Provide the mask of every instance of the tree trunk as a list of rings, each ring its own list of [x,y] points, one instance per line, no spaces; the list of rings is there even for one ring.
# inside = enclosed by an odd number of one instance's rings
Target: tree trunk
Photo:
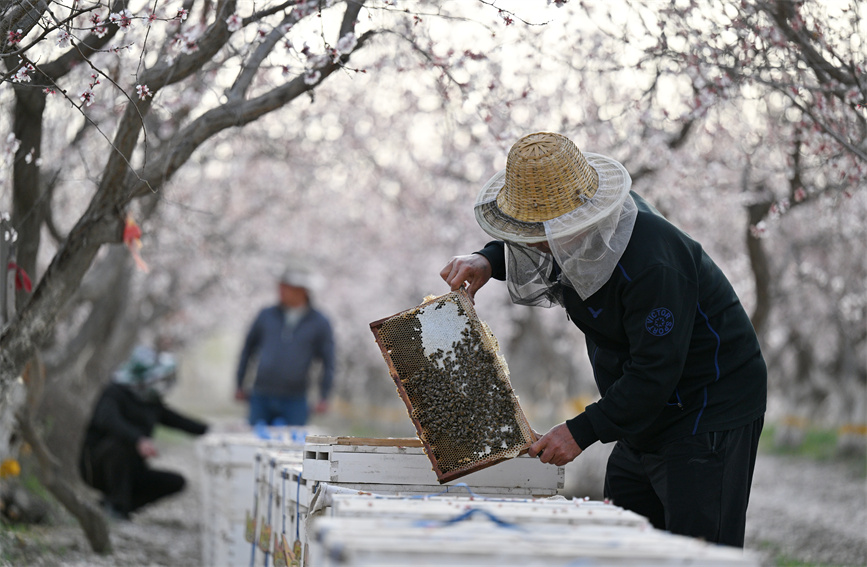
[[[37,476],[44,487],[78,520],[93,550],[98,553],[111,553],[111,545],[108,528],[104,518],[98,509],[82,493],[82,487],[78,480],[78,476],[52,455],[34,426],[31,410],[36,401],[29,395],[27,402],[21,406],[16,414],[18,424],[22,437],[32,448],[39,464],[37,472]],[[31,384],[35,385],[44,381],[44,370],[39,362],[35,359],[27,367],[23,373],[25,380],[32,393]]]
[[[752,272],[754,277],[756,302],[751,317],[752,325],[761,339],[765,331],[771,309],[771,278],[768,257],[760,239],[752,234],[750,228],[765,218],[771,206],[770,202],[765,201],[748,205],[749,224],[746,234],[746,243]]]

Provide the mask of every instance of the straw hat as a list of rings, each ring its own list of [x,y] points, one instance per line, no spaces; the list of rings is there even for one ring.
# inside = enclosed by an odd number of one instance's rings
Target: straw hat
[[[540,132],[525,136],[515,143],[508,154],[506,168],[492,177],[479,193],[475,207],[475,215],[482,229],[496,238],[519,243],[546,242],[548,233],[553,238],[572,235],[593,226],[604,218],[619,210],[631,188],[631,178],[623,165],[607,156],[581,152],[571,140],[557,133]]]

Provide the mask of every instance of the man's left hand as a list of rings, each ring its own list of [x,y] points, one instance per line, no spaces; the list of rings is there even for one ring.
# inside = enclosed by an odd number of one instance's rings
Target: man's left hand
[[[581,454],[582,450],[575,441],[570,431],[565,423],[561,423],[553,428],[529,447],[529,455],[532,457],[538,457],[544,463],[552,464],[558,466],[562,466],[574,460],[577,456]]]

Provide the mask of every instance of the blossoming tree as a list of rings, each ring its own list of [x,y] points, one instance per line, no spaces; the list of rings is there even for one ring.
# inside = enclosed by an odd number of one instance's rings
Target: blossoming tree
[[[0,15],[0,38],[5,66],[1,93],[11,115],[4,156],[12,170],[9,200],[3,205],[11,208],[18,267],[36,282],[31,294],[19,293],[18,310],[0,334],[0,403],[4,402],[27,364],[30,381],[39,373],[32,356],[49,340],[70,299],[86,287],[85,275],[93,268],[113,266],[109,259],[118,249],[105,246],[123,243],[142,271],[149,267],[137,252],[141,244],[141,222],[161,205],[161,190],[205,142],[225,131],[240,128],[307,96],[312,100],[317,89],[335,74],[350,75],[365,71],[351,67],[349,60],[381,35],[398,38],[429,67],[444,69],[446,64],[431,55],[421,19],[449,16],[434,3],[417,3],[411,11],[398,8],[394,0],[344,2],[296,0],[249,3],[231,0],[139,2],[93,0],[68,4],[57,2],[8,2]],[[104,527],[77,496],[35,434],[27,409],[1,405],[0,412],[21,411],[23,427],[43,458],[43,482],[82,522],[95,548],[107,548]],[[58,242],[43,271],[39,262],[43,226]],[[118,329],[95,309],[87,315],[87,323],[110,330]],[[65,199],[70,208],[60,214],[55,199]],[[447,62],[453,65],[464,57],[460,48]],[[108,281],[125,282],[121,270]],[[78,181],[65,177],[75,170]]]

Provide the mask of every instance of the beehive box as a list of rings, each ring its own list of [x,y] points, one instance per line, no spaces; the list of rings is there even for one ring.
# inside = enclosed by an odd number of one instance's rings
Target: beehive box
[[[476,520],[460,518],[442,521],[409,518],[325,517],[316,518],[311,527],[311,558],[315,558],[317,567],[378,567],[411,565],[415,567],[453,565],[469,566],[542,567],[585,565],[642,567],[696,566],[709,567],[759,567],[760,561],[755,555],[742,549],[720,546],[654,529],[642,529],[629,526],[532,522],[508,522],[491,515]]]
[[[606,502],[583,499],[556,497],[537,499],[455,496],[441,495],[433,497],[403,497],[367,494],[333,494],[329,515],[333,517],[375,517],[395,519],[402,518],[407,519],[449,521],[462,516],[483,521],[492,516],[510,524],[541,523],[630,527],[643,530],[652,528],[648,520],[643,516]]]
[[[442,481],[432,470],[422,442],[416,438],[371,438],[310,436],[305,444],[303,465],[304,477],[309,481],[325,482],[346,488],[377,493],[432,494],[442,491]],[[494,467],[478,470],[458,479],[447,481],[448,486],[466,485],[467,490],[480,494],[520,497],[554,495],[564,485],[565,469],[522,455]]]
[[[427,299],[417,307],[369,324],[395,384],[439,481],[444,483],[523,454],[535,438],[511,386],[507,366],[493,334],[477,316],[472,303],[464,289]]]
[[[196,452],[201,472],[202,518],[202,550],[203,564],[215,567],[243,565],[249,565],[255,551],[254,544],[247,540],[247,517],[251,515],[256,496],[255,469],[255,455],[260,449],[275,448],[295,451],[301,455],[309,428],[276,427],[257,432],[252,430],[208,433],[197,440]]]

